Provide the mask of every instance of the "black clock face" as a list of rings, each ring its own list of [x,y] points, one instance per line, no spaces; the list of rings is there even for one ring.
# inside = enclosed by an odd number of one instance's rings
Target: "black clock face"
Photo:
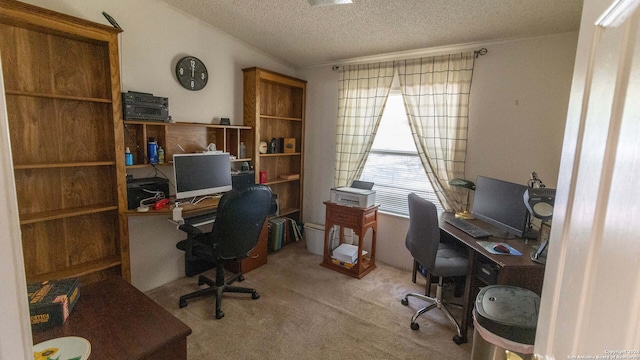
[[[176,66],[176,76],[180,84],[186,89],[194,91],[201,90],[207,84],[208,78],[207,70],[204,64],[198,59],[191,56],[180,58]]]

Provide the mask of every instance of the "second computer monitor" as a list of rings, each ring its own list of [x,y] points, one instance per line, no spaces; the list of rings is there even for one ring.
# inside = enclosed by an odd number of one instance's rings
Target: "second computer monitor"
[[[476,188],[474,194],[474,199],[472,213],[474,217],[500,229],[501,233],[493,235],[500,237],[506,237],[510,234],[520,237],[524,236],[527,226],[529,213],[525,205],[523,195],[527,188],[526,186],[483,176],[478,176],[476,182]]]

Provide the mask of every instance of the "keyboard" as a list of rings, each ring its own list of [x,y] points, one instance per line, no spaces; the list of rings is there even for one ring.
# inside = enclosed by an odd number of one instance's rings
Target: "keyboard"
[[[215,211],[211,212],[209,212],[184,218],[184,222],[187,224],[194,226],[200,226],[212,223],[215,221],[217,215]]]
[[[461,230],[474,238],[484,238],[490,236],[491,234],[482,228],[477,226],[466,220],[459,218],[449,218],[444,221]]]

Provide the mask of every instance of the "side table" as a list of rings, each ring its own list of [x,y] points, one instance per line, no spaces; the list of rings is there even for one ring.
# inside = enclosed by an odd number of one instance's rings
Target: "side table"
[[[342,273],[360,279],[375,268],[375,259],[378,209],[378,205],[372,206],[368,208],[361,208],[339,205],[329,201],[325,201],[326,208],[325,235],[323,258],[322,266]],[[338,264],[333,262],[332,255],[333,250],[330,246],[330,229],[335,225],[340,226],[339,242],[341,245],[344,241],[344,229],[347,228],[353,229],[355,234],[358,235],[358,261],[351,267]],[[362,256],[364,237],[369,229],[372,229],[371,249],[370,253]]]

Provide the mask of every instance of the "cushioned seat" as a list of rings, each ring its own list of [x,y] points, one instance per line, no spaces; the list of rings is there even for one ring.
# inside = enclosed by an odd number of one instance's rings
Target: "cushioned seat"
[[[425,294],[409,293],[401,300],[402,304],[409,305],[408,297],[414,297],[428,302],[428,305],[416,312],[411,319],[411,328],[418,331],[419,327],[416,321],[419,316],[434,308],[441,309],[456,327],[457,333],[453,339],[458,344],[463,342],[464,338],[459,324],[447,308],[442,296],[443,279],[449,277],[456,277],[465,276],[467,272],[468,262],[466,250],[447,244],[441,243],[437,211],[435,205],[427,200],[421,198],[412,192],[408,197],[410,219],[410,223],[405,242],[408,250],[414,258],[415,268],[423,268],[428,274],[428,284],[432,275],[438,278],[438,284],[435,297],[430,297],[428,288]]]

